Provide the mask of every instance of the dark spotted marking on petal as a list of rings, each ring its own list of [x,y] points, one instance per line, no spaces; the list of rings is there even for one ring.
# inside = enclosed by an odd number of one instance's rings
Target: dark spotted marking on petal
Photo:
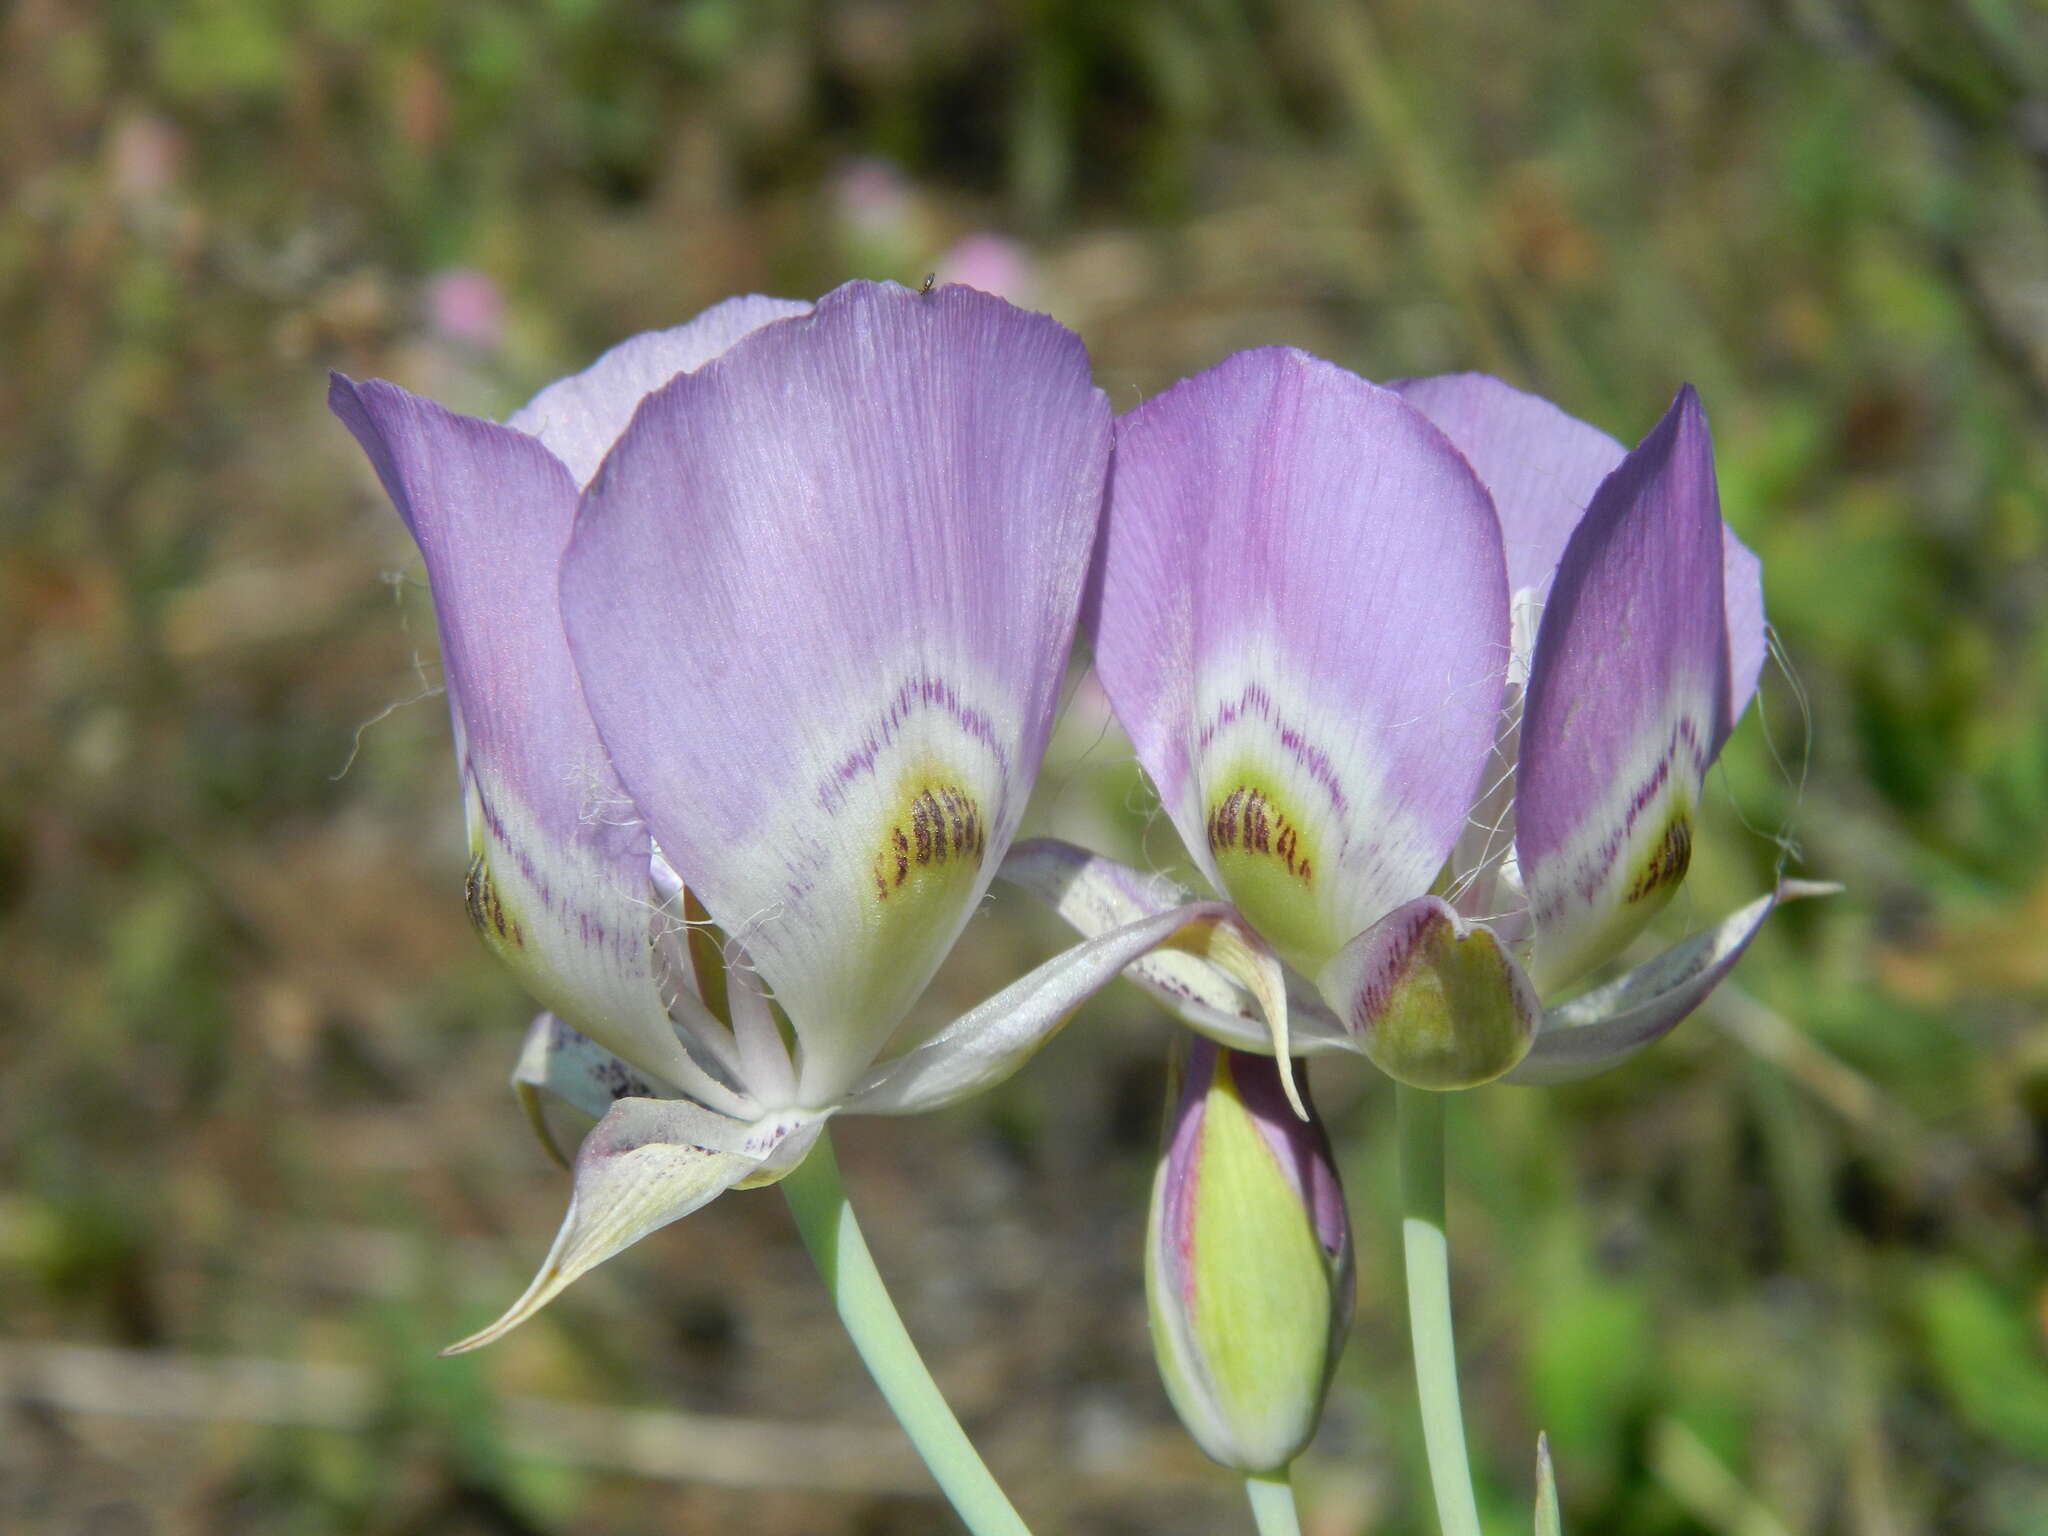
[[[954,783],[928,783],[910,792],[899,816],[887,827],[882,848],[873,861],[872,870],[876,898],[886,901],[912,880],[913,872],[969,863],[978,869],[987,844],[986,826],[979,804],[972,795]]]
[[[1305,885],[1313,880],[1313,865],[1302,844],[1299,827],[1258,788],[1242,784],[1221,798],[1213,807],[1206,821],[1207,840],[1212,852],[1220,855],[1234,850],[1249,854],[1268,854]]]
[[[524,937],[519,924],[506,910],[499,896],[483,855],[479,853],[473,857],[466,874],[464,891],[465,907],[473,925],[486,942],[494,947],[524,948]]]
[[[1625,897],[1626,902],[1633,904],[1664,894],[1683,880],[1689,868],[1692,846],[1692,831],[1689,817],[1682,813],[1674,816],[1649,859],[1638,872]]]
[[[594,1071],[600,1085],[613,1101],[628,1097],[656,1097],[657,1092],[650,1080],[635,1072],[623,1062],[614,1057],[607,1057]]]
[[[1208,797],[1204,830],[1219,885],[1262,936],[1296,967],[1312,975],[1350,935],[1336,931],[1316,878],[1329,848],[1321,837],[1322,799],[1310,785],[1311,810],[1305,817],[1294,794],[1276,790],[1260,762],[1255,759],[1211,766],[1218,791]]]

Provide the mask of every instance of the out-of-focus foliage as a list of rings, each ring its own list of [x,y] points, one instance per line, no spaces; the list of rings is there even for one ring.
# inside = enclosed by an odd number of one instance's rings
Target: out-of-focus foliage
[[[1505,1529],[1527,1529],[1532,1434],[1548,1427],[1572,1533],[2048,1531],[2048,1029],[2048,22],[2030,0],[1789,0],[1722,6],[1305,0],[1022,0],[982,8],[773,0],[422,6],[382,0],[20,0],[0,17],[0,1394],[0,1528],[33,1532],[924,1532],[950,1528],[897,1453],[770,1194],[728,1199],[591,1278],[541,1322],[478,1361],[431,1358],[522,1284],[563,1196],[500,1087],[526,1006],[463,929],[457,811],[418,565],[321,398],[326,366],[390,376],[465,409],[501,413],[612,341],[745,289],[809,296],[849,276],[954,272],[1006,287],[1081,329],[1119,408],[1242,345],[1291,341],[1377,377],[1482,366],[1633,440],[1688,377],[1709,403],[1729,517],[1759,551],[1790,670],[1732,744],[1677,926],[1735,906],[1770,877],[1782,827],[1847,897],[1786,911],[1703,1018],[1621,1073],[1562,1093],[1488,1088],[1455,1114],[1452,1205],[1470,1405],[1484,1496]],[[848,1125],[844,1161],[917,1332],[1026,1510],[1073,1533],[1238,1528],[1237,1493],[1179,1441],[1150,1367],[1137,1269],[1165,1025],[1133,993],[1108,998],[1003,1094],[935,1122]],[[1360,1318],[1302,1494],[1319,1533],[1428,1529],[1400,1321],[1387,1095],[1360,1064],[1333,1063],[1317,1086],[1342,1142],[1360,1249]],[[1176,856],[1084,690],[1043,784],[1043,824],[1127,855]],[[939,988],[960,1003],[1057,941],[1048,921],[999,902]],[[715,1416],[683,1427],[619,1417],[658,1406]]]

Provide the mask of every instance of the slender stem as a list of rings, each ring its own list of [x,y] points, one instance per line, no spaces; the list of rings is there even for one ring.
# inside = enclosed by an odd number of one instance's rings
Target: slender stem
[[[1251,1475],[1247,1479],[1247,1488],[1255,1520],[1258,1536],[1301,1536],[1289,1469],[1282,1467],[1278,1472]]]
[[[923,1362],[885,1288],[847,1198],[829,1138],[823,1134],[804,1162],[781,1183],[804,1241],[829,1291],[848,1334],[905,1432],[957,1513],[975,1536],[1031,1536],[1027,1528],[974,1449]]]
[[[1425,1442],[1442,1536],[1479,1536],[1480,1530],[1461,1414],[1451,1310],[1444,1188],[1444,1095],[1399,1084],[1396,1091],[1404,1214],[1403,1233],[1412,1345]]]

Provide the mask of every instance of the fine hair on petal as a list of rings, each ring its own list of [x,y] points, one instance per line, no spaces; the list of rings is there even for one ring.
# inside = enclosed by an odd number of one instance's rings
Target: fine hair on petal
[[[1034,796],[1046,799],[1045,813],[1048,823],[1058,826],[1063,803],[1079,781],[1082,773],[1094,767],[1112,768],[1118,763],[1095,765],[1090,761],[1107,738],[1115,722],[1114,712],[1105,708],[1095,735],[1055,777],[1041,770]],[[1094,674],[1093,664],[1072,669],[1071,679],[1055,712],[1054,722],[1048,741],[1057,739],[1079,694]],[[1132,756],[1118,761],[1136,761]]]
[[[446,693],[446,684],[432,681],[422,652],[416,647],[411,652],[412,669],[420,685],[418,691],[409,696],[391,701],[356,725],[352,734],[350,749],[343,763],[329,778],[329,782],[338,782],[347,776],[359,754],[366,732],[401,710]],[[393,569],[381,573],[380,580],[391,589],[394,602],[399,609],[401,629],[410,635],[410,616],[405,606],[406,588],[411,587],[426,590],[425,585],[405,571]]]
[[[1810,698],[1775,625],[1765,623],[1766,655],[1785,684],[1797,715],[1797,738],[1790,761],[1773,725],[1766,690],[1759,685],[1753,703],[1767,752],[1781,782],[1792,791],[1792,805],[1775,832],[1759,826],[1749,818],[1727,782],[1724,759],[1714,764],[1724,792],[1741,826],[1751,834],[1772,842],[1778,850],[1773,870],[1773,879],[1782,879],[1790,865],[1803,862],[1803,848],[1796,830],[1796,821],[1807,791],[1811,765],[1814,726]]]
[[[581,805],[577,818],[583,825],[628,828],[644,824],[637,807],[618,785],[607,761],[595,754],[567,766],[563,782],[578,792]]]

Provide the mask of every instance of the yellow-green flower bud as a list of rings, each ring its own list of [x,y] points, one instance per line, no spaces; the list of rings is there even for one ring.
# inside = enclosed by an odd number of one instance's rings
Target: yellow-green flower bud
[[[1212,1459],[1248,1473],[1272,1472],[1290,1462],[1312,1438],[1353,1307],[1353,1256],[1346,1213],[1327,1136],[1314,1116],[1304,1121],[1288,1106],[1275,1060],[1227,1050],[1195,1038],[1186,1050],[1152,1198],[1147,1244],[1147,1290],[1155,1352],[1170,1399],[1191,1435]]]

